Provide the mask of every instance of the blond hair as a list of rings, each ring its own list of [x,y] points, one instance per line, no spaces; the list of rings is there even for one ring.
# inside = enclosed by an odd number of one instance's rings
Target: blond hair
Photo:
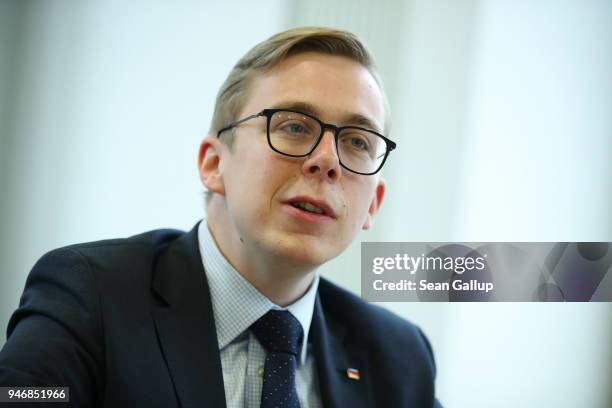
[[[383,88],[382,82],[377,72],[372,56],[363,43],[353,34],[343,30],[319,27],[300,27],[281,32],[258,44],[245,54],[235,65],[219,90],[216,100],[214,112],[209,132],[214,135],[218,130],[232,122],[236,121],[247,99],[252,80],[259,74],[269,71],[289,56],[307,52],[315,52],[346,57],[357,62],[368,69],[378,84],[382,93],[385,112],[384,134],[388,135],[389,129],[389,110],[388,101]],[[221,139],[226,143],[231,146],[233,142],[233,132],[229,132]]]

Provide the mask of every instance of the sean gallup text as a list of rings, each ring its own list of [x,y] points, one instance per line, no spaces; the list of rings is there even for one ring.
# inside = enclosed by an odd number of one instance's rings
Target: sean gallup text
[[[450,291],[451,289],[455,291],[474,291],[485,292],[487,293],[493,290],[494,286],[493,282],[481,282],[475,279],[467,281],[456,279],[449,282],[430,282],[424,279],[420,280],[417,282],[404,279],[393,282],[385,282],[379,279],[373,281],[373,288],[377,291]]]

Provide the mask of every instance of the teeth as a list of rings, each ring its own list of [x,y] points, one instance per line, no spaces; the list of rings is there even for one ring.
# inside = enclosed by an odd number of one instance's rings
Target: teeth
[[[303,209],[303,210],[319,214],[323,214],[324,212],[322,209],[315,206],[309,203],[303,202],[295,202],[291,204],[297,208]]]

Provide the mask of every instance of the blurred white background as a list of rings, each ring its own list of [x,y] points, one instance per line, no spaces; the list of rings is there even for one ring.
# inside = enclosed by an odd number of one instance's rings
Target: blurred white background
[[[27,274],[34,263],[46,251],[65,244],[130,235],[162,226],[189,229],[204,215],[202,193],[196,170],[197,148],[208,128],[216,92],[233,64],[253,45],[279,31],[298,25],[325,25],[352,30],[368,44],[376,57],[390,98],[393,117],[392,137],[400,143],[385,170],[388,193],[375,229],[359,237],[363,241],[612,241],[612,2],[605,0],[517,0],[297,1],[270,0],[217,3],[197,1],[4,1],[0,2],[0,325],[2,345],[8,318],[17,305]],[[438,397],[447,407],[612,407],[612,307],[609,303],[591,304],[498,303],[494,304],[389,303],[383,305],[421,325],[434,345],[438,367]],[[359,241],[344,254],[324,267],[323,274],[359,294]]]

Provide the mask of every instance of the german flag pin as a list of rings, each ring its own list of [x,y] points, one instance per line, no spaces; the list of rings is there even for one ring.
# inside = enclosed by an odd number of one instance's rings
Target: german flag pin
[[[349,368],[346,370],[346,374],[347,378],[358,381],[359,379],[360,381],[360,373],[358,369],[353,368]]]

